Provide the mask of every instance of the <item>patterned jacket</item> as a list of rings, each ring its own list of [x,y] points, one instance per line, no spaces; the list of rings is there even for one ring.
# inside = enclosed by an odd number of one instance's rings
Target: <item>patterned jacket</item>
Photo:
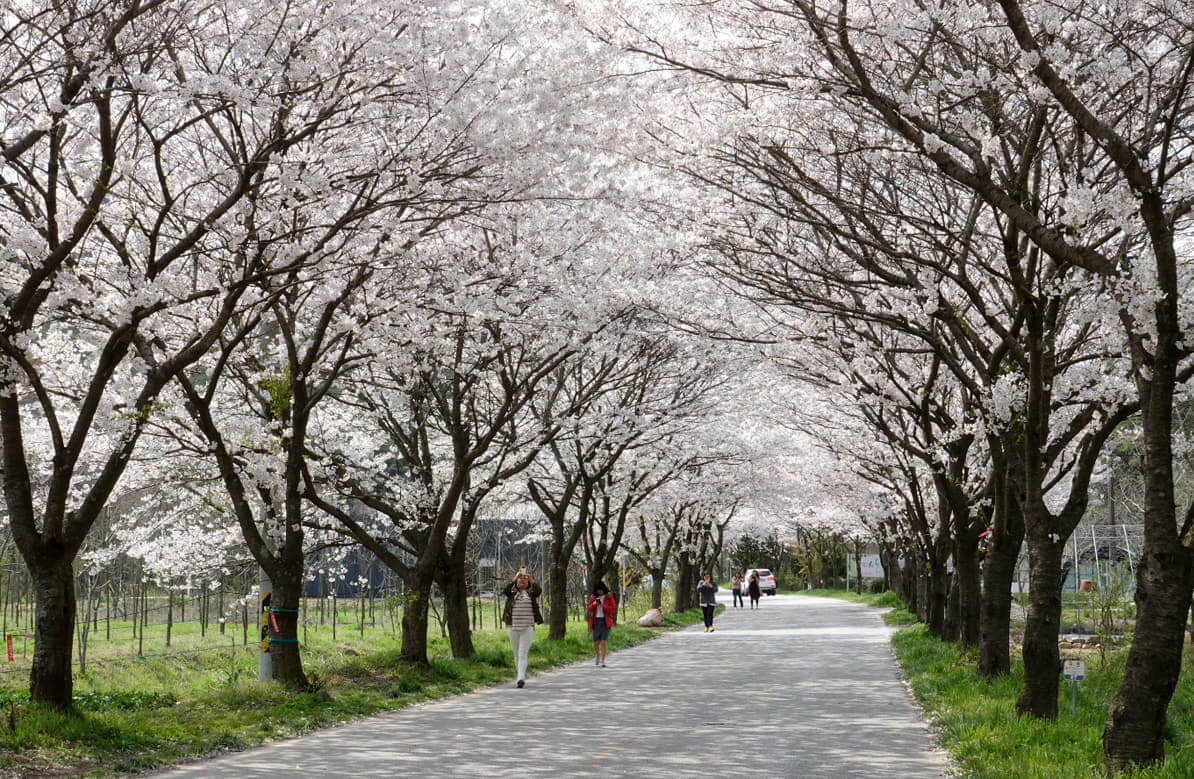
[[[502,592],[506,597],[506,601],[502,616],[503,622],[507,625],[512,624],[512,613],[516,588],[514,583],[510,582]],[[543,624],[543,620],[538,602],[542,589],[538,583],[532,583],[528,589],[532,605],[535,624]]]

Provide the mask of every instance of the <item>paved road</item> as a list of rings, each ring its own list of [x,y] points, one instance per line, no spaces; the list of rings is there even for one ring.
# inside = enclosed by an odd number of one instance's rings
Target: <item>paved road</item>
[[[783,595],[763,599],[759,611],[726,610],[709,635],[699,625],[611,655],[606,669],[583,663],[530,677],[524,690],[507,685],[409,708],[280,743],[180,768],[163,775],[176,777],[381,776],[484,777],[506,776],[781,777],[925,777],[941,776],[948,766],[900,684],[888,641],[889,631],[874,611],[838,600]]]

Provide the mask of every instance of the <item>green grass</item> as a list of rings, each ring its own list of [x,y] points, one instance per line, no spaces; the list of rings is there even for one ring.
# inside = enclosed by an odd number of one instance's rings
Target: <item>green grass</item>
[[[76,711],[67,715],[27,701],[27,677],[9,674],[0,681],[0,773],[105,776],[146,770],[226,749],[238,749],[383,711],[513,680],[513,660],[504,629],[474,631],[475,656],[467,660],[452,659],[447,641],[433,624],[429,644],[430,669],[416,669],[398,662],[400,642],[389,630],[339,630],[335,641],[327,628],[311,631],[303,657],[306,674],[321,688],[319,692],[298,694],[277,683],[256,682],[256,650],[239,647],[117,662],[92,663],[88,675],[76,678]],[[593,650],[582,622],[571,622],[564,641],[546,642],[546,626],[538,626],[528,662],[531,673],[589,658]],[[658,635],[658,631],[621,623],[611,634],[610,650],[627,648]],[[701,619],[696,609],[666,618],[667,625],[691,624]]]
[[[1112,652],[1103,666],[1096,654],[1086,655],[1087,678],[1079,684],[1077,714],[1071,714],[1071,684],[1063,681],[1059,691],[1059,716],[1052,722],[1020,717],[1015,714],[1015,702],[1023,681],[1023,664],[1014,656],[1011,674],[986,681],[976,675],[974,656],[931,635],[924,624],[915,624],[894,634],[892,642],[900,666],[917,699],[939,733],[942,746],[949,751],[957,775],[979,779],[1053,779],[1057,777],[1093,777],[1102,776],[1101,736],[1110,700],[1122,676],[1126,650]],[[1194,661],[1194,652],[1187,649],[1183,673],[1169,709],[1165,764],[1132,773],[1135,779],[1179,778],[1194,776],[1194,679],[1188,669]],[[872,605],[890,605],[883,595],[856,595],[834,591],[812,591],[807,594],[836,597]],[[900,625],[909,614],[900,606],[885,616]]]
[[[866,592],[859,594],[850,591],[821,589],[795,591],[795,594],[802,594],[823,597],[831,597],[863,604],[868,606],[891,609],[883,615],[885,622],[892,625],[908,625],[915,624],[918,620],[916,615],[907,611],[903,602],[894,592],[886,592],[877,594]]]

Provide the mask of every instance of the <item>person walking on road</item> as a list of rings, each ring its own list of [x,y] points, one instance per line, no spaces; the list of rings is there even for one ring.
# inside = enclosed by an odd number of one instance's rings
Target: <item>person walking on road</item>
[[[506,597],[506,602],[503,613],[503,621],[506,625],[514,656],[517,676],[517,688],[525,687],[525,682],[529,651],[533,638],[535,624],[543,622],[538,601],[542,590],[525,568],[521,568],[503,591]]]
[[[606,657],[608,650],[608,639],[615,620],[617,606],[615,597],[608,590],[604,582],[599,580],[595,585],[588,599],[587,608],[587,617],[592,639],[595,657],[595,665],[602,668],[606,667]]]
[[[713,616],[716,603],[715,594],[719,588],[712,578],[711,573],[705,573],[702,580],[698,585],[697,589],[699,601],[703,614],[706,633],[714,632],[713,623]]]
[[[761,595],[761,591],[757,572],[752,572],[749,579],[748,586],[748,592],[750,599],[752,609],[757,609]]]
[[[732,576],[732,585],[733,607],[744,607],[744,600],[742,594],[743,575],[735,571]]]

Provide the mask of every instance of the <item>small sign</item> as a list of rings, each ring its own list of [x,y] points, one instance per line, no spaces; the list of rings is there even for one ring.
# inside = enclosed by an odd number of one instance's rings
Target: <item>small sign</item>
[[[1078,681],[1084,680],[1085,674],[1085,665],[1083,660],[1065,660],[1063,666],[1063,677],[1065,680]]]

